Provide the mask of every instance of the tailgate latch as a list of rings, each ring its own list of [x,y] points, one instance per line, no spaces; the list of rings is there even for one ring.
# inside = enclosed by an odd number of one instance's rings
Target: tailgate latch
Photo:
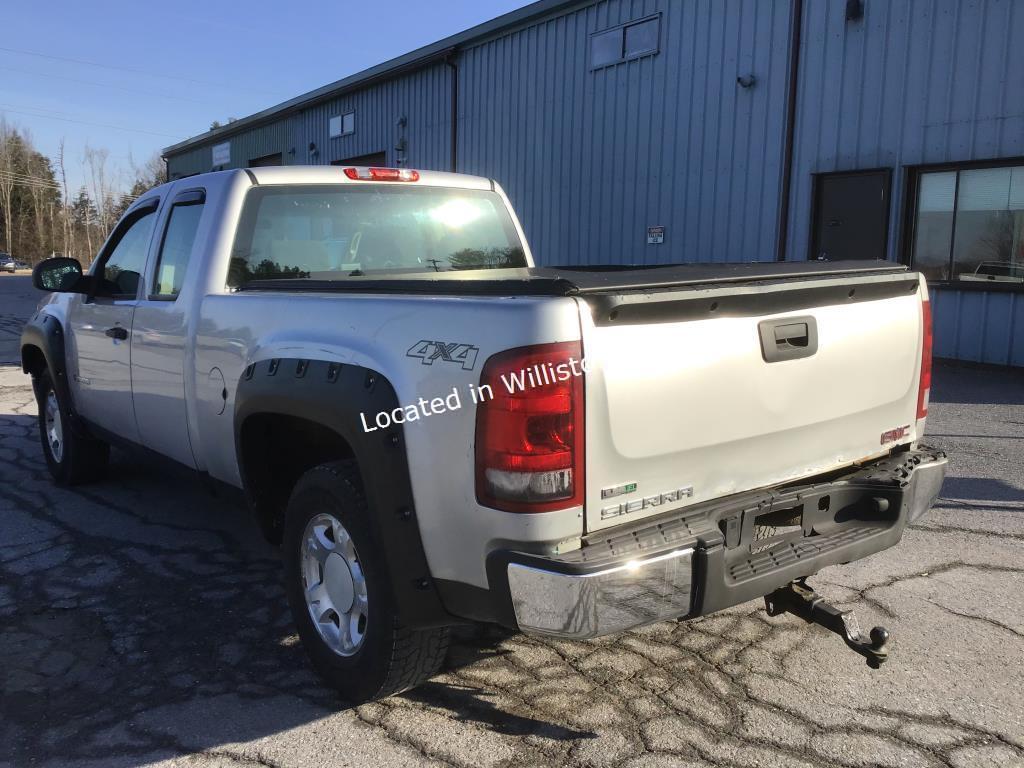
[[[842,611],[829,603],[819,595],[806,583],[806,579],[798,579],[764,597],[767,615],[774,616],[789,612],[811,623],[817,624],[841,636],[849,648],[865,657],[869,666],[876,669],[888,658],[888,642],[890,634],[885,628],[878,626],[871,628],[868,639],[863,636],[853,611]]]

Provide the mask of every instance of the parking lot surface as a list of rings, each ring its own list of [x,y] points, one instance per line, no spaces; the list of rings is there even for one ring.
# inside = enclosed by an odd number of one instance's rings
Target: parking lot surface
[[[857,563],[827,569],[810,582],[829,598],[857,609],[862,626],[885,625],[893,633],[891,660],[872,671],[835,636],[790,616],[767,618],[759,601],[690,623],[667,622],[612,638],[580,643],[531,639],[496,630],[460,630],[444,672],[419,690],[378,703],[350,709],[319,684],[307,665],[285,607],[277,551],[265,544],[238,499],[211,495],[188,473],[117,451],[106,482],[71,490],[54,488],[42,462],[30,383],[17,366],[17,333],[38,299],[25,278],[0,276],[0,766],[325,766],[329,765],[578,766],[1024,766],[1024,374],[939,366],[933,389],[928,441],[949,452],[952,467],[937,507],[905,535],[901,545]]]

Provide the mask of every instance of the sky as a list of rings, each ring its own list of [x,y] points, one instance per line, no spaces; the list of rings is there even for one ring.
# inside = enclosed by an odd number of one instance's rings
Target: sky
[[[528,4],[530,0],[343,0],[288,3],[277,0],[220,1],[175,0],[174,4],[95,0],[89,3],[60,1],[54,3],[26,2],[7,4],[0,36],[0,117],[29,132],[38,150],[54,159],[63,138],[69,189],[77,189],[86,179],[84,156],[86,146],[109,151],[108,167],[127,187],[134,176],[132,165],[140,166],[164,147],[206,131],[212,121],[243,117]]]

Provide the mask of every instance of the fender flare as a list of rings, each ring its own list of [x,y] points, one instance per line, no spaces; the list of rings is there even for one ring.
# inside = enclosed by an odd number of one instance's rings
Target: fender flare
[[[65,336],[62,324],[55,316],[45,313],[38,313],[24,326],[20,341],[20,352],[23,372],[32,375],[34,383],[40,372],[26,355],[26,348],[31,347],[38,348],[41,352],[46,366],[51,374],[51,380],[58,393],[69,405],[74,415],[74,406],[67,375],[65,349]]]
[[[366,432],[362,427],[360,412],[370,421],[376,413],[398,407],[397,395],[389,380],[379,372],[360,366],[320,360],[273,358],[249,364],[240,380],[235,394],[234,425],[236,454],[246,494],[253,503],[255,483],[246,468],[243,430],[247,419],[256,415],[292,416],[328,428],[348,444],[358,465],[371,514],[369,525],[378,553],[383,557],[391,579],[394,601],[403,624],[414,627],[443,626],[460,622],[444,609],[429,568],[421,540],[413,496],[402,425]]]

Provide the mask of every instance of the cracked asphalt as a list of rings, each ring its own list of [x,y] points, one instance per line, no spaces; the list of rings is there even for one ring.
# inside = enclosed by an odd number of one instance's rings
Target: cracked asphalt
[[[938,505],[892,549],[859,562],[825,570],[811,583],[842,606],[856,606],[862,627],[883,624],[893,633],[893,655],[880,671],[872,671],[835,636],[790,616],[768,618],[757,601],[689,624],[667,622],[612,638],[582,643],[531,639],[496,630],[460,630],[443,673],[415,692],[351,709],[319,684],[307,665],[287,613],[275,549],[265,544],[238,499],[212,496],[188,474],[117,451],[106,482],[68,491],[51,485],[40,453],[30,384],[17,366],[17,334],[38,298],[24,277],[0,277],[0,766],[560,766],[1023,766],[1024,749],[1024,374],[937,367],[928,439],[951,455],[951,470]]]

